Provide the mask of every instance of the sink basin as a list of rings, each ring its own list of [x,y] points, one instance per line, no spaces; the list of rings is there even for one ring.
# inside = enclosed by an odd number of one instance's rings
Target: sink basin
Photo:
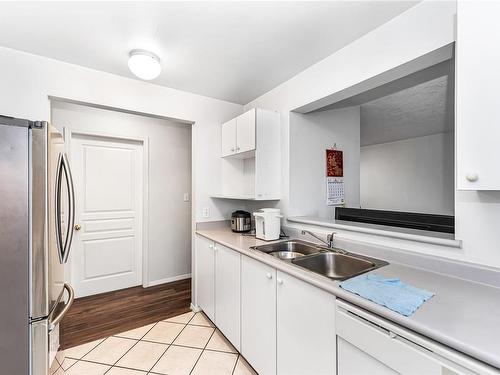
[[[290,251],[275,251],[277,252],[273,252],[269,253],[270,255],[278,258],[284,260],[291,260],[299,257],[306,256],[303,254],[298,252]]]
[[[304,241],[298,240],[287,240],[289,241],[284,241],[267,244],[253,247],[253,249],[269,254],[283,260],[290,260],[305,256],[307,255],[318,254],[322,249],[316,245]]]
[[[335,280],[343,280],[363,273],[383,266],[389,263],[376,259],[364,257],[358,255],[354,256],[349,254],[343,254],[335,252],[323,252],[317,254],[301,258],[293,259],[292,263],[296,265]]]
[[[300,240],[294,240],[281,241],[253,247],[252,249],[257,250],[311,271],[335,280],[343,280],[389,264],[384,261],[355,254],[343,254],[340,250],[328,249],[324,246]]]

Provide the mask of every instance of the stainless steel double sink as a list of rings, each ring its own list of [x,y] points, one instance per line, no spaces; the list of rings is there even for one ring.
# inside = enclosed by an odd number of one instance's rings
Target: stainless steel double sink
[[[379,268],[388,264],[387,262],[377,259],[349,253],[339,249],[331,248],[300,240],[289,240],[252,247],[257,250],[311,271],[334,280],[344,280],[357,275]]]

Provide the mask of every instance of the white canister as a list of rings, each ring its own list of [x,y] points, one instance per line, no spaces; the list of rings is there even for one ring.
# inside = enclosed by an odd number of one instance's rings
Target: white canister
[[[255,218],[255,222],[256,238],[268,241],[273,240],[279,239],[281,230],[281,218],[284,218],[280,213],[280,209],[272,208],[263,208],[253,213]]]

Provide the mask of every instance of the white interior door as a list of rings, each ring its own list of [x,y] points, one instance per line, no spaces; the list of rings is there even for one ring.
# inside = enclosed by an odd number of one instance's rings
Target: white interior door
[[[81,229],[75,232],[71,261],[71,277],[76,296],[79,297],[121,289],[142,284],[142,256],[143,146],[140,142],[104,137],[73,134],[71,141],[71,160],[74,174],[76,209],[76,225],[80,225]]]

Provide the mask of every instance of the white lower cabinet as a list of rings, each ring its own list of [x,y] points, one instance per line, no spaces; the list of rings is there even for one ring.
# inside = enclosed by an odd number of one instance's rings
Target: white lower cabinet
[[[195,275],[196,303],[260,375],[337,375],[391,375],[395,374],[422,375],[447,375],[500,374],[497,370],[471,358],[348,303],[337,299],[331,294],[245,255],[200,236],[196,236],[195,261]]]
[[[218,328],[234,346],[238,350],[240,350],[240,261],[241,255],[237,252],[219,244],[215,244],[215,323]]]
[[[335,303],[335,298],[330,294],[307,283],[246,256],[241,257],[241,353],[260,375],[276,374],[289,375],[297,374],[334,375],[336,370]]]
[[[276,270],[260,262],[246,256],[242,256],[241,261],[241,352],[244,357],[260,375],[270,375],[276,373]]]
[[[302,374],[329,375],[335,374],[336,370],[335,306],[335,297],[329,293],[278,270],[277,275],[277,374],[284,375]]]
[[[215,315],[215,267],[214,246],[214,242],[202,236],[196,236],[195,251],[195,263],[196,273],[195,277],[196,289],[196,303],[211,320],[214,321]]]

